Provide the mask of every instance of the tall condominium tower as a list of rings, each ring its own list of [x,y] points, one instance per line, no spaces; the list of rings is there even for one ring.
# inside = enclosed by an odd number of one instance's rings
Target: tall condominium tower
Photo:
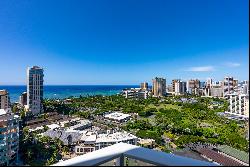
[[[13,114],[10,108],[6,108],[8,109],[0,109],[0,166],[9,166],[16,165],[18,159],[19,141],[19,116]]]
[[[0,109],[6,109],[10,107],[10,103],[9,94],[6,90],[0,90]]]
[[[197,78],[196,80],[192,79],[188,81],[187,84],[187,92],[191,93],[192,95],[194,93],[195,95],[197,91],[196,90],[200,88],[200,82]]]
[[[144,90],[147,90],[148,88],[148,83],[146,82],[144,82],[140,84],[140,88]]]
[[[29,67],[27,71],[27,76],[28,80],[27,87],[27,104],[30,112],[34,115],[41,114],[39,113],[43,112],[42,102],[43,98],[43,77],[44,77],[43,73],[43,69],[37,66],[32,66],[34,67]]]
[[[175,95],[179,95],[187,93],[186,92],[186,82],[182,81],[179,81],[175,82]]]
[[[27,105],[27,92],[24,92],[20,95],[19,100],[19,104],[21,104],[23,106]]]
[[[234,80],[233,77],[229,77],[227,75],[224,79],[223,84],[223,95],[224,97],[228,95],[228,94],[232,94],[234,92],[233,81]]]
[[[237,87],[239,82],[238,81],[237,79],[233,79],[233,87]]]
[[[158,97],[165,96],[166,94],[166,79],[162,78],[154,77],[156,78],[152,80],[153,84],[151,85],[153,85],[152,90],[153,96]]]
[[[172,82],[172,92],[175,92],[175,83],[179,82],[181,80],[179,79],[173,79]]]
[[[213,81],[212,80],[211,78],[208,78],[206,82],[206,88],[211,88],[212,86]]]

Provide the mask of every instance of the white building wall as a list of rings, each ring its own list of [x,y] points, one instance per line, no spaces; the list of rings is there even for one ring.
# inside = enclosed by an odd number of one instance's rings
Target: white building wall
[[[229,105],[229,110],[228,112],[234,115],[244,116],[245,117],[249,117],[249,99],[248,95],[242,94],[228,94],[227,97],[228,97]]]

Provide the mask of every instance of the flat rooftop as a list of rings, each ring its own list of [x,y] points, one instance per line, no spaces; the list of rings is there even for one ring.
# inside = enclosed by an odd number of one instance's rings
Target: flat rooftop
[[[109,114],[108,114],[104,116],[105,118],[117,120],[122,120],[130,117],[132,115],[126,114],[125,114],[118,112],[114,112]]]
[[[96,143],[105,142],[117,142],[127,140],[136,139],[138,138],[130,133],[124,132],[115,132],[117,133],[107,134],[100,134],[97,136]]]

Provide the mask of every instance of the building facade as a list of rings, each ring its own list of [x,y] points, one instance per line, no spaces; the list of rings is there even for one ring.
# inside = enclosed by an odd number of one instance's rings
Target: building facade
[[[176,82],[175,83],[175,95],[181,95],[185,94],[187,89],[186,86],[186,82],[182,81],[178,81]]]
[[[151,97],[151,92],[148,90],[146,90],[138,88],[132,88],[130,89],[124,89],[121,93],[125,98],[129,98],[142,99],[147,99],[150,95]]]
[[[23,92],[19,98],[19,104],[23,105],[21,106],[27,105],[27,92]]]
[[[241,88],[241,93],[244,94],[249,94],[249,88],[248,84],[243,84]]]
[[[211,89],[212,85],[213,82],[211,78],[209,78],[206,80],[205,87],[209,89],[210,87]]]
[[[213,86],[210,90],[210,96],[215,97],[223,97],[223,88],[220,86]]]
[[[233,87],[237,87],[238,85],[238,80],[237,79],[233,79]]]
[[[153,85],[152,89],[152,93],[154,97],[161,97],[166,95],[166,79],[157,77],[156,77],[152,80],[153,84],[151,85]]]
[[[196,79],[194,79],[196,80],[192,79],[188,81],[187,84],[187,92],[191,94],[198,94],[198,91],[200,87],[200,80]]]
[[[225,98],[228,94],[232,94],[234,91],[233,81],[234,81],[233,77],[226,76],[224,79],[223,84],[223,95]]]
[[[173,79],[172,82],[172,92],[175,92],[175,83],[181,80],[179,79]]]
[[[16,115],[15,115],[12,113],[10,108],[6,108],[8,109],[0,109],[0,166],[5,166],[14,165],[16,164],[18,159],[19,141],[19,117]]]
[[[0,90],[0,109],[6,109],[10,107],[10,102],[9,93],[5,90]]]
[[[231,94],[227,94],[226,99],[228,100],[229,104],[228,113],[235,115],[247,117],[249,117],[249,96],[245,94],[242,94],[235,93]]]
[[[37,115],[43,112],[42,99],[43,101],[43,80],[44,75],[43,73],[43,69],[37,66],[32,66],[34,67],[28,68],[27,73],[27,77],[28,81],[27,86],[27,103],[30,113],[34,115]]]
[[[140,84],[140,88],[143,90],[148,90],[148,83],[146,82],[144,82]]]
[[[80,142],[79,140],[79,144],[75,146],[75,153],[79,155],[79,154],[83,154],[97,150],[113,145],[121,142],[130,144],[135,145],[137,144],[138,138],[132,134],[131,133],[123,132],[107,132],[108,133],[98,134],[92,132],[88,132],[82,136]]]

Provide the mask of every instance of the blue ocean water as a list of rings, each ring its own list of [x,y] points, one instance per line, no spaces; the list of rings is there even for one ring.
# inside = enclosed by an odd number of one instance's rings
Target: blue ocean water
[[[84,96],[91,95],[113,95],[119,93],[125,88],[135,88],[140,86],[138,85],[62,85],[58,86],[52,85],[47,85],[45,86],[44,87],[44,98],[51,98],[62,99],[71,96],[79,97],[80,95]],[[1,84],[0,89],[5,89],[9,92],[10,100],[11,102],[15,102],[19,100],[19,97],[22,93],[27,91],[26,89],[26,85],[14,86],[6,86],[2,85]]]

